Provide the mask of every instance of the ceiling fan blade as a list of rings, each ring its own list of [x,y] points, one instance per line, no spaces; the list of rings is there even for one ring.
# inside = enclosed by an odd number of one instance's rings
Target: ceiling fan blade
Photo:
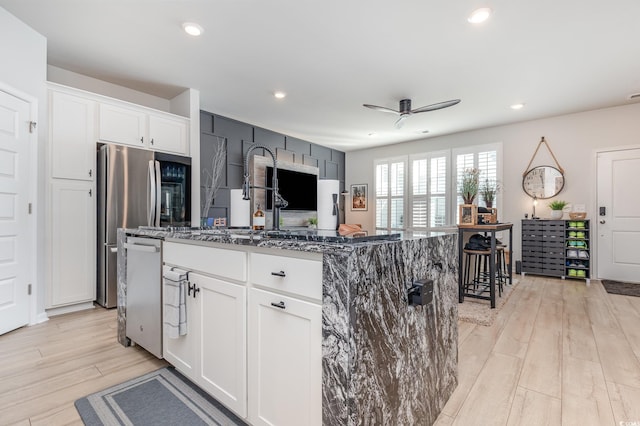
[[[363,106],[374,110],[390,113],[397,114],[395,115],[400,114],[398,111],[385,107],[367,104],[363,104]]]
[[[460,103],[460,99],[454,99],[456,100],[451,100],[433,104],[418,108],[411,111],[411,113],[418,113],[432,111],[449,107],[457,104]]]
[[[409,113],[404,113],[406,114],[401,114],[397,121],[394,124],[397,129],[403,128],[404,122],[410,115]]]

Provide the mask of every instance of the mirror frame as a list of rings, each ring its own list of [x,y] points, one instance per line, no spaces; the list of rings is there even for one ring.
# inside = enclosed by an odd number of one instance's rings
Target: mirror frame
[[[564,187],[565,183],[564,173],[557,168],[552,166],[538,166],[531,169],[523,176],[522,185],[524,192],[528,195],[533,198],[542,199],[547,199],[552,198],[559,194]],[[550,195],[546,195],[545,189],[543,185],[541,190],[542,194],[540,192],[537,188],[534,188],[531,182],[538,175],[545,169],[550,169],[555,171],[562,179],[561,185],[559,189]]]

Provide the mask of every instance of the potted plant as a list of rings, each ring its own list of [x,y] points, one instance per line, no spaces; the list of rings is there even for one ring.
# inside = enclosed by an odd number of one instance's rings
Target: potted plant
[[[499,183],[493,180],[485,179],[483,183],[480,185],[479,192],[483,199],[487,208],[492,208],[497,193],[500,188]]]
[[[479,178],[480,170],[475,168],[469,168],[464,170],[460,184],[460,192],[465,204],[472,204],[478,192],[479,186]]]
[[[561,219],[563,215],[563,211],[562,211],[567,204],[569,204],[565,201],[561,200],[554,200],[548,204],[549,208],[552,210],[551,213],[551,219],[557,219],[555,220]]]
[[[312,217],[308,219],[308,227],[312,229],[318,228],[317,227],[318,220],[316,217]]]

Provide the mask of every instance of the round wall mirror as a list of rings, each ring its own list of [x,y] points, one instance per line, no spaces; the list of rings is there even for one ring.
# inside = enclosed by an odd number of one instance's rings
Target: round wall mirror
[[[551,166],[538,166],[528,171],[523,178],[523,189],[529,196],[538,198],[539,199],[547,199],[555,196],[562,191],[564,184],[564,177],[562,172],[556,168]]]

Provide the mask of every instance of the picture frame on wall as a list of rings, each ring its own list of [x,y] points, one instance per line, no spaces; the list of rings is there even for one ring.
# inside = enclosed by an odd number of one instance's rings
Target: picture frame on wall
[[[354,184],[350,186],[351,202],[351,211],[368,211],[368,184]]]

